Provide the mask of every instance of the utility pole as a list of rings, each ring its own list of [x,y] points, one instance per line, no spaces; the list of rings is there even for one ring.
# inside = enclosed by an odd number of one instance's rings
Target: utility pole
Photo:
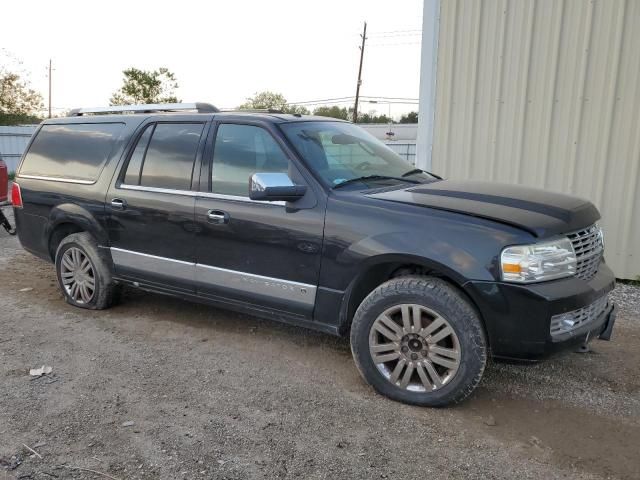
[[[362,82],[361,78],[363,61],[366,38],[366,34],[367,24],[368,23],[364,22],[364,28],[362,36],[361,34],[362,40],[362,45],[359,47],[361,51],[360,54],[360,60],[359,67],[357,84],[355,100],[353,119],[353,123],[357,123],[358,109],[359,95],[360,87]]]
[[[52,118],[52,103],[51,99],[52,89],[52,61],[50,58],[49,63],[49,75],[48,73],[49,81],[49,86],[48,105],[48,118]]]

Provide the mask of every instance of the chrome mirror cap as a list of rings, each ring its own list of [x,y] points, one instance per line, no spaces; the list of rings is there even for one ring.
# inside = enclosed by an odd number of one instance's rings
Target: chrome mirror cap
[[[295,185],[286,173],[255,173],[250,177],[249,186],[249,196],[251,200],[276,201],[294,201],[303,197],[306,191],[306,186],[302,185]]]

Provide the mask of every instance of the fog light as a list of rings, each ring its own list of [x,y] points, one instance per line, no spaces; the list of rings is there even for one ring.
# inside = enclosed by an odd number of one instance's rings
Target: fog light
[[[564,314],[556,315],[552,317],[551,322],[551,331],[556,333],[560,333],[570,331],[579,323],[574,314],[572,313],[566,313]]]

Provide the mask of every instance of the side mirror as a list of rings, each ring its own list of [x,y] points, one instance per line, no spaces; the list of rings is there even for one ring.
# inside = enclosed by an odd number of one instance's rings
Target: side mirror
[[[251,176],[249,183],[249,197],[251,200],[272,201],[294,201],[303,197],[307,187],[303,185],[295,185],[286,173],[256,173]]]

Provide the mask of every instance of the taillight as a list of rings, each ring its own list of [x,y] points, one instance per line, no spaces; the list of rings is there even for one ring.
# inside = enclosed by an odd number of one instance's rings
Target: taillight
[[[12,206],[18,208],[22,208],[23,206],[21,191],[19,184],[18,184],[14,182],[12,185],[11,200]]]

